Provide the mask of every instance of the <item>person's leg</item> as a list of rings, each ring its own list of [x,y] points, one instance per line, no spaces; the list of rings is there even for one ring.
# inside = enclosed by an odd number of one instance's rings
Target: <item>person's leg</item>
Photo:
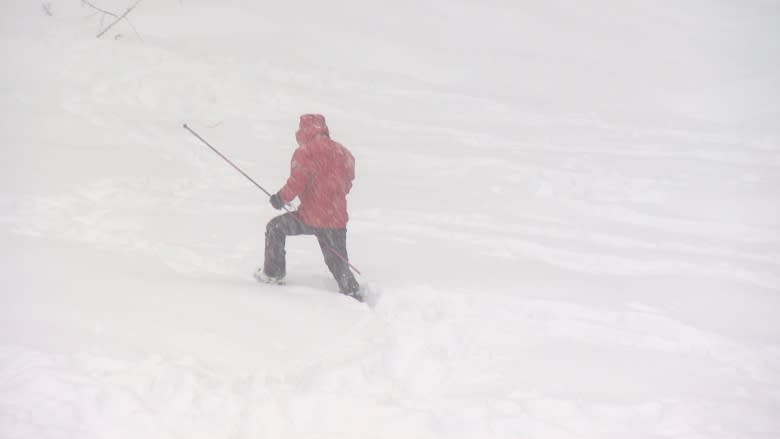
[[[295,235],[306,234],[311,234],[312,232],[296,218],[294,213],[286,213],[272,219],[267,225],[265,237],[265,259],[263,269],[263,273],[270,278],[281,279],[285,277],[286,273],[286,253],[285,249],[286,237]]]
[[[340,292],[354,297],[358,294],[360,287],[349,267],[346,245],[346,229],[319,229],[316,234],[325,262],[338,284]]]

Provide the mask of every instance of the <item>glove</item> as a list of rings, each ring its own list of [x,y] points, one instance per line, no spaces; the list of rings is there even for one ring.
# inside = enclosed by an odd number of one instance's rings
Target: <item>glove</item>
[[[278,193],[271,195],[270,199],[270,203],[274,208],[278,210],[283,208],[284,204],[281,198]]]

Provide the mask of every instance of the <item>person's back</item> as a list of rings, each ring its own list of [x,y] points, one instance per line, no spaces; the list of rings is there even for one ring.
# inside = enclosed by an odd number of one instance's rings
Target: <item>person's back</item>
[[[321,228],[343,228],[347,225],[348,217],[346,196],[351,189],[355,173],[355,160],[351,153],[342,145],[330,139],[328,129],[323,117],[319,115],[303,115],[301,119],[300,127],[296,136],[300,146],[295,152],[291,161],[291,174],[286,184],[279,192],[282,201],[289,202],[297,196],[300,200],[299,214],[302,221],[308,225]]]
[[[346,196],[350,191],[354,177],[354,159],[349,151],[340,144],[327,138],[320,138],[305,146],[310,152],[313,165],[309,183],[305,189],[298,195],[301,202],[299,210],[302,220],[306,223],[315,227],[330,228],[345,228],[348,221],[348,213]]]
[[[355,175],[355,160],[351,153],[342,145],[330,139],[329,130],[322,115],[308,114],[301,116],[296,138],[299,145],[292,157],[290,176],[285,185],[269,201],[278,210],[298,196],[300,203],[298,211],[276,217],[269,222],[266,231],[265,265],[256,274],[257,279],[269,283],[281,283],[286,275],[285,237],[297,235],[316,235],[326,264],[338,283],[340,292],[360,300],[360,287],[349,268],[346,245],[346,227],[348,218],[346,195],[350,192]]]

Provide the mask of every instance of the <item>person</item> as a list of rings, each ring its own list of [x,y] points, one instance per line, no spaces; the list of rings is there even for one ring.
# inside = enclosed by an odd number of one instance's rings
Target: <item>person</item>
[[[319,114],[303,114],[300,118],[296,139],[299,146],[292,156],[289,177],[283,187],[276,193],[270,196],[270,204],[277,210],[284,208],[287,212],[270,220],[266,227],[264,264],[254,275],[260,281],[273,284],[283,283],[286,275],[286,254],[285,250],[286,236],[313,235],[317,238],[325,263],[337,282],[340,292],[361,301],[360,286],[351,271],[347,255],[346,242],[348,215],[346,198],[351,189],[355,174],[355,160],[349,150],[339,143],[332,140],[324,116]],[[299,209],[291,212],[284,206],[297,197],[300,201]]]

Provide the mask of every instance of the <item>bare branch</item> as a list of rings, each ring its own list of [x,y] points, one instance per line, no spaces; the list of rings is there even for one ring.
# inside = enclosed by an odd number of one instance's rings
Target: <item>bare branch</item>
[[[47,16],[53,16],[53,14],[51,8],[51,3],[49,2],[42,4],[42,7]]]
[[[100,8],[96,6],[87,0],[82,0],[82,4],[86,5],[96,10],[97,11],[110,16],[117,17],[118,17],[118,15],[109,11]]]
[[[103,36],[109,30],[120,21],[124,19],[142,0],[137,0],[135,4],[134,4],[126,10],[126,11],[107,27],[97,35],[97,39]]]
[[[138,32],[135,27],[132,23],[128,17],[126,20],[128,24],[132,29],[138,38],[142,43],[144,42],[143,39]]]

